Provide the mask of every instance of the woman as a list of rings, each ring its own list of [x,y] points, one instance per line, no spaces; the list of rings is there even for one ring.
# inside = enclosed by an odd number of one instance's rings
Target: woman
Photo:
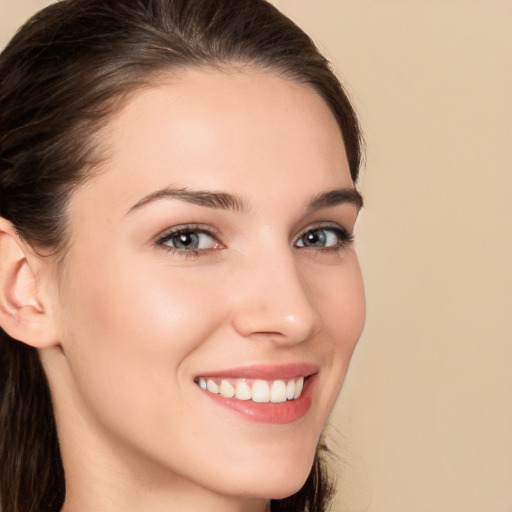
[[[354,187],[360,162],[360,138],[357,120],[344,91],[308,36],[264,0],[65,0],[42,11],[26,24],[6,48],[0,60],[0,248],[1,402],[0,425],[1,507],[4,512],[45,510],[66,511],[98,510],[325,511],[330,489],[319,458],[319,437],[339,391],[364,322],[364,293],[351,235],[362,201]]]

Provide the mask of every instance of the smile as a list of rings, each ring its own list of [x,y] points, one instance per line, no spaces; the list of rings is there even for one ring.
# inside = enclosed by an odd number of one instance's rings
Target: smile
[[[236,379],[219,379],[200,377],[196,380],[197,385],[202,389],[211,393],[219,395],[225,398],[231,398],[243,401],[250,401],[258,403],[281,403],[294,400],[300,397],[304,386],[305,377],[301,376],[296,378],[288,379],[281,379],[269,381],[258,379],[254,380],[242,378]]]

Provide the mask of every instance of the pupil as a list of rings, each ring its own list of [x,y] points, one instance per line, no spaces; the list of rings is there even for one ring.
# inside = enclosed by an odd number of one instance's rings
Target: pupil
[[[323,246],[325,243],[325,238],[326,240],[325,233],[321,230],[310,231],[306,236],[305,245],[314,246]]]
[[[178,248],[197,248],[199,240],[198,239],[198,235],[193,233],[183,233],[178,236],[175,245]]]

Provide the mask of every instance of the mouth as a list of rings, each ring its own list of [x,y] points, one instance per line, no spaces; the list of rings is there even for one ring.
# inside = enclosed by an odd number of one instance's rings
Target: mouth
[[[299,377],[287,379],[267,380],[239,378],[235,379],[229,378],[214,378],[200,377],[196,379],[196,383],[201,389],[213,394],[219,395],[225,398],[244,401],[251,401],[257,403],[281,403],[296,400],[301,396],[307,376],[299,376]]]
[[[289,424],[299,420],[305,416],[311,407],[316,390],[319,374],[319,366],[305,363],[303,364],[273,365],[258,365],[221,371],[213,373],[198,375],[193,379],[198,390],[214,403],[225,409],[230,410],[246,420],[259,423],[274,424]]]

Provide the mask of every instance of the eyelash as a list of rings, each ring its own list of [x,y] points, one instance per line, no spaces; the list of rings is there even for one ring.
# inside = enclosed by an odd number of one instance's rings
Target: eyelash
[[[323,252],[338,252],[342,249],[353,244],[354,242],[354,237],[353,233],[350,233],[342,227],[338,225],[326,224],[317,224],[319,225],[310,226],[299,235],[295,243],[296,244],[305,237],[308,233],[312,233],[318,231],[322,231],[334,233],[337,238],[337,242],[333,246],[319,247],[311,247],[303,246],[299,248]]]
[[[195,258],[209,254],[214,251],[220,250],[224,248],[221,242],[219,241],[215,232],[198,225],[186,225],[166,231],[165,233],[158,238],[156,244],[171,253],[186,258]],[[319,225],[311,226],[299,234],[294,243],[294,246],[300,249],[307,249],[323,253],[327,252],[334,253],[338,252],[342,249],[353,244],[354,240],[354,235],[338,225],[331,225],[321,224]],[[186,250],[167,245],[166,243],[179,236],[189,234],[203,234],[208,236],[217,242],[216,246],[211,248]],[[334,245],[323,247],[296,246],[307,234],[321,231],[333,233],[337,237],[337,241]]]
[[[210,229],[207,229],[198,225],[186,225],[168,230],[163,235],[159,237],[156,243],[168,252],[184,258],[196,257],[206,255],[212,252],[223,248],[222,244],[218,241],[216,233]],[[181,249],[167,245],[165,243],[181,235],[186,235],[188,234],[203,234],[208,236],[217,242],[217,245],[222,247],[217,247],[206,249],[195,249],[191,250]]]

